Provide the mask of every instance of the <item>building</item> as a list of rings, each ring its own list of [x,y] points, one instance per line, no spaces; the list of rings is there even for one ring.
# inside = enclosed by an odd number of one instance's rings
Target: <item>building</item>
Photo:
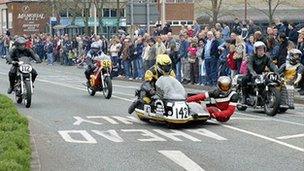
[[[178,33],[181,27],[187,25],[192,25],[195,18],[194,14],[194,1],[192,0],[166,0],[165,3],[165,21],[171,25],[173,29],[173,33]],[[160,7],[161,5],[161,0],[158,0],[159,4]]]
[[[47,8],[46,4],[42,1],[34,0],[0,0],[0,33],[4,33],[8,30],[10,30],[11,34],[14,35],[30,34],[37,33],[45,32],[49,26],[50,11],[46,10]]]

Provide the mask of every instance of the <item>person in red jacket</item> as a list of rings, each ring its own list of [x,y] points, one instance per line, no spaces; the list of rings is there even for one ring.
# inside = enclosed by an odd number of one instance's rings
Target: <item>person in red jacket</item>
[[[237,96],[236,92],[231,90],[232,84],[232,82],[230,78],[226,76],[220,76],[218,80],[217,85],[217,89],[209,92],[196,94],[187,98],[187,102],[194,102],[201,103],[203,100],[205,104],[206,104],[208,112],[210,113],[210,116],[220,122],[227,122],[234,113],[235,113],[238,100],[238,96]]]

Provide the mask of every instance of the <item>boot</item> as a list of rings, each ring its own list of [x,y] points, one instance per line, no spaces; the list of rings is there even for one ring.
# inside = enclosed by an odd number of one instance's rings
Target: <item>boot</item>
[[[11,94],[13,92],[13,88],[14,87],[10,86],[7,91],[7,94]]]
[[[141,100],[138,99],[134,101],[129,108],[128,111],[129,114],[132,114],[135,110],[141,103]]]

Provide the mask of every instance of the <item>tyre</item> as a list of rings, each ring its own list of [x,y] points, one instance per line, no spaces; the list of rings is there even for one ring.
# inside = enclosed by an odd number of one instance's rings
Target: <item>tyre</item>
[[[105,85],[103,88],[103,93],[106,99],[110,99],[112,95],[112,88],[113,90],[112,83],[112,79],[111,81],[110,77],[104,77],[106,78],[102,81],[104,81],[104,85]]]
[[[266,92],[266,96],[264,108],[265,113],[269,116],[274,116],[278,113],[280,102],[280,94],[279,90],[278,90],[274,87],[270,87],[268,91]]]
[[[28,108],[31,106],[32,97],[31,86],[30,81],[25,81],[24,84],[25,82],[25,86],[24,99],[25,107]]]
[[[278,113],[282,114],[280,113],[284,113],[289,109],[287,108],[281,108],[281,106],[278,110]]]

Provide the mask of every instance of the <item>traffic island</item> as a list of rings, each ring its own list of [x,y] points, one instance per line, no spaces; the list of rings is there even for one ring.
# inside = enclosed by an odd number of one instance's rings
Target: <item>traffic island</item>
[[[27,118],[21,115],[17,110],[11,99],[5,96],[0,94],[0,170],[20,170],[25,171],[30,170],[31,156],[30,138],[28,126],[28,122]]]

